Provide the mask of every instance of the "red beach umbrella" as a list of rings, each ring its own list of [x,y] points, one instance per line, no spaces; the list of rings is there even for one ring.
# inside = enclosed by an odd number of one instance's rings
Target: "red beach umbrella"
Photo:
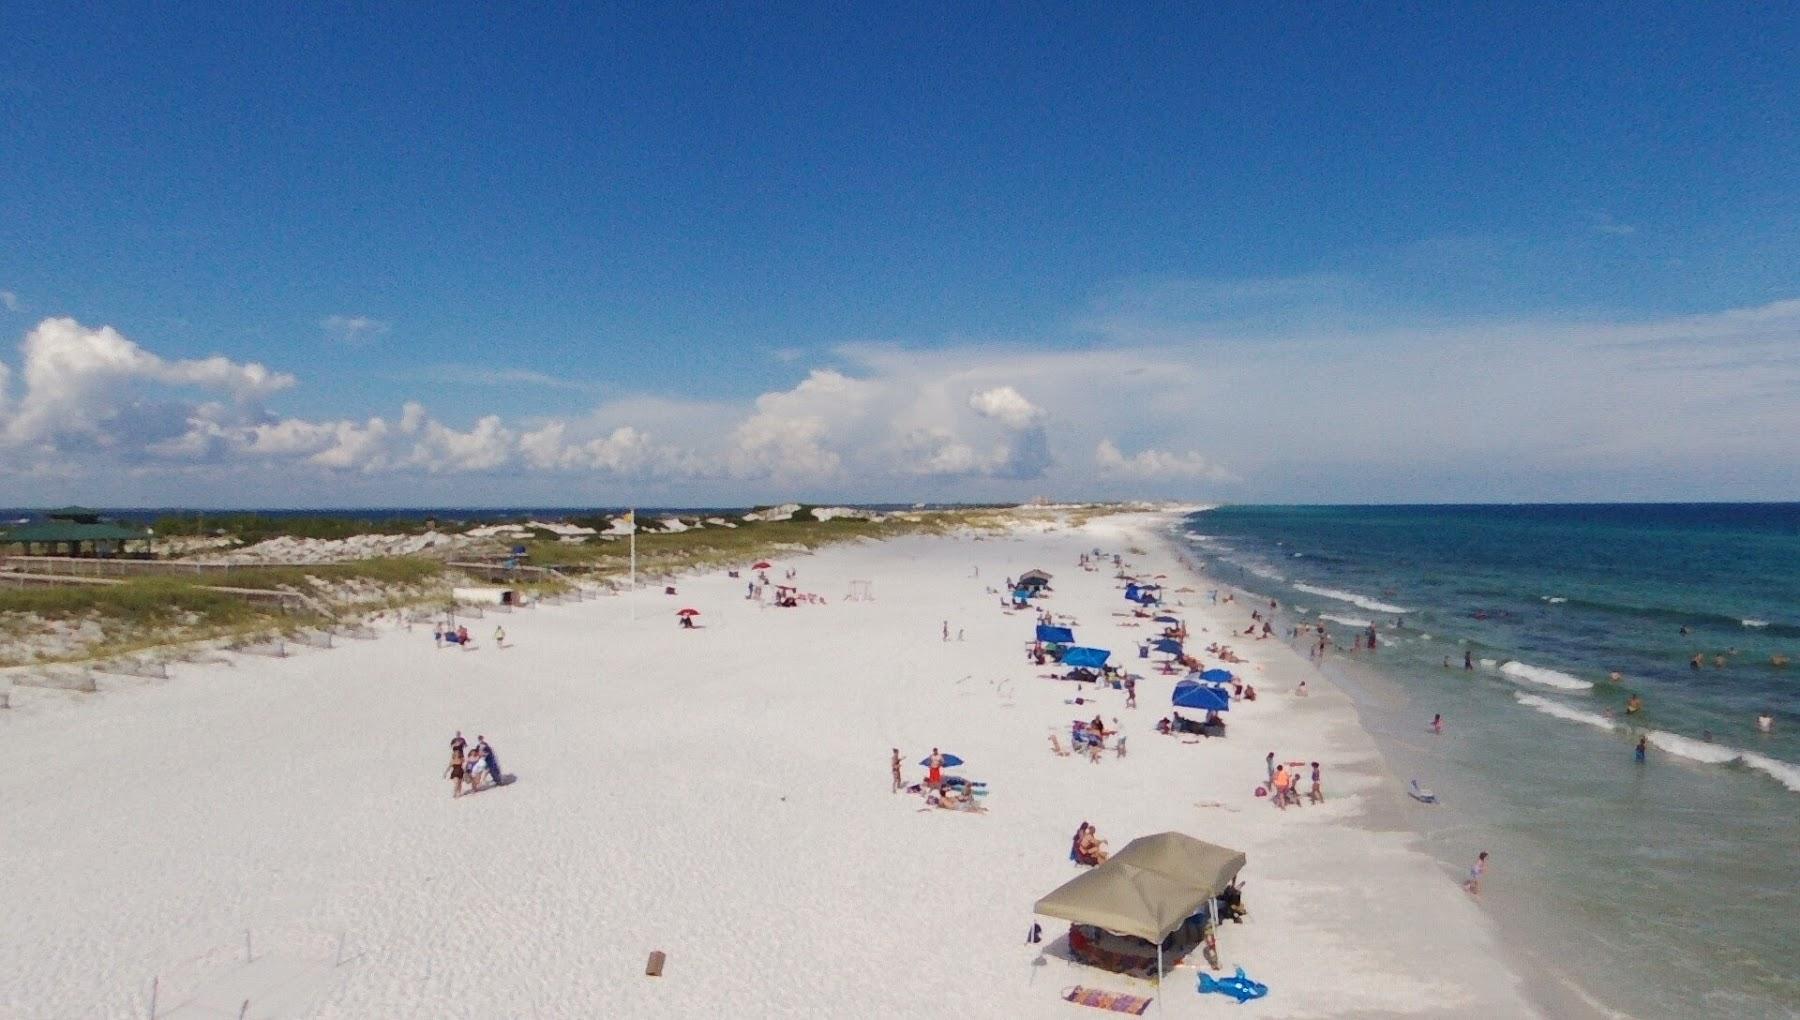
[[[773,565],[767,561],[759,561],[752,565],[752,569],[762,570],[770,568]]]
[[[678,616],[688,617],[700,615],[698,610],[691,608],[684,608],[676,612]]]

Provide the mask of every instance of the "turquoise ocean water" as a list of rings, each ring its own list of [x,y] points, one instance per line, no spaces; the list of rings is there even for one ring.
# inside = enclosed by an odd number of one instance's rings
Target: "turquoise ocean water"
[[[1280,626],[1323,623],[1335,638],[1324,668],[1351,693],[1397,776],[1418,777],[1442,796],[1443,805],[1408,812],[1449,872],[1485,848],[1495,856],[1485,901],[1516,950],[1608,1012],[1641,1017],[1800,1017],[1800,504],[1330,507],[1225,507],[1187,517],[1180,537],[1214,577],[1281,603]],[[1379,639],[1376,652],[1350,650],[1372,623]],[[1638,737],[1649,738],[1647,762],[1633,760]],[[1427,728],[1434,712],[1447,718],[1442,736]],[[1757,715],[1773,713],[1774,732],[1759,731]],[[1624,712],[1632,694],[1643,700],[1641,713]]]

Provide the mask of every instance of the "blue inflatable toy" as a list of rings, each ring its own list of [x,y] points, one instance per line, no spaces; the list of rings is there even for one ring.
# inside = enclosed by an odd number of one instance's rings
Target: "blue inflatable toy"
[[[1202,994],[1214,992],[1235,997],[1240,1004],[1266,996],[1268,992],[1268,987],[1247,977],[1242,967],[1238,967],[1234,976],[1221,979],[1216,979],[1204,972],[1199,974],[1197,991]]]

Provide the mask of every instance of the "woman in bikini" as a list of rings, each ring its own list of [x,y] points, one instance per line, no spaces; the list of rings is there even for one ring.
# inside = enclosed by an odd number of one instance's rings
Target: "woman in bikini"
[[[449,765],[446,771],[446,776],[454,782],[453,798],[462,795],[465,778],[464,756],[459,749],[453,747]]]

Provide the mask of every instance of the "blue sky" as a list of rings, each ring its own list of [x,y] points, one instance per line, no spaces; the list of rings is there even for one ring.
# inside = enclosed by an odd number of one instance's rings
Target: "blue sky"
[[[1800,20],[1780,8],[1425,5],[1389,10],[1324,5],[932,7],[336,8],[276,20],[257,8],[10,3],[0,13],[0,435],[0,502],[358,503],[1135,496],[1233,499],[1795,498],[1800,321],[1800,102]],[[1491,402],[1463,432],[1436,426],[1476,391]]]

